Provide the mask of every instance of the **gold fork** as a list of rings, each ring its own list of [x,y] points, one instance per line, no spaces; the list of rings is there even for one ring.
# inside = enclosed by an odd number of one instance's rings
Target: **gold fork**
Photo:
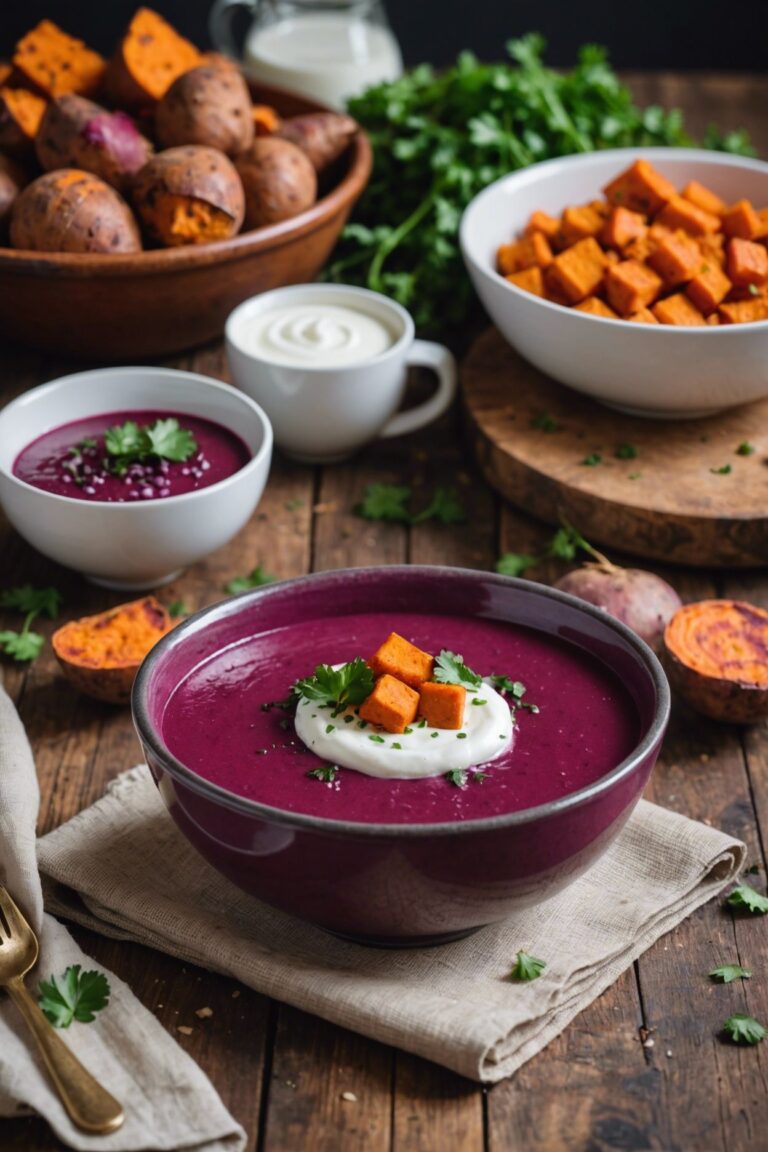
[[[114,1131],[122,1125],[124,1118],[122,1107],[91,1075],[66,1046],[40,1009],[23,982],[23,978],[37,962],[39,950],[38,941],[32,929],[4,887],[0,884],[0,986],[5,986],[28,1026],[69,1117],[76,1126],[85,1132],[102,1134]]]

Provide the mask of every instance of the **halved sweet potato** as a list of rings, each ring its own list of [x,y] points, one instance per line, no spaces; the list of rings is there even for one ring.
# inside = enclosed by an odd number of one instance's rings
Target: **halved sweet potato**
[[[745,602],[732,600],[707,600],[684,606],[675,613],[664,631],[664,662],[672,687],[696,710],[718,721],[743,724],[755,723],[768,716],[768,611]]]
[[[57,630],[52,636],[52,646],[64,674],[76,689],[99,700],[117,704],[127,703],[130,699],[131,687],[141,662],[157,641],[173,627],[173,622],[165,608],[152,595],[116,607],[100,614],[71,621]]]

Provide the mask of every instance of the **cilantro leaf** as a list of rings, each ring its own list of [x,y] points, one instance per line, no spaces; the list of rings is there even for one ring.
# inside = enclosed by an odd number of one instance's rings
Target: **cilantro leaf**
[[[600,452],[591,452],[580,461],[581,465],[589,467],[594,467],[602,463],[603,458]]]
[[[0,631],[0,650],[17,661],[24,662],[36,659],[42,650],[45,642],[44,637],[37,633],[25,629],[20,632],[8,630]]]
[[[436,487],[432,501],[423,511],[411,519],[411,524],[417,524],[433,518],[443,525],[459,524],[466,522],[466,515],[463,507],[454,489],[441,487]]]
[[[622,460],[628,460],[637,458],[638,454],[637,448],[632,443],[621,443],[616,448],[614,452],[615,458]]]
[[[743,1014],[734,1014],[725,1021],[723,1028],[734,1043],[755,1045],[763,1040],[766,1035],[766,1028],[751,1016]]]
[[[146,441],[138,424],[134,421],[126,421],[122,426],[114,426],[106,430],[104,437],[105,448],[108,454],[116,457],[140,455],[145,451]]]
[[[110,994],[110,985],[104,973],[93,970],[82,972],[80,965],[69,966],[62,977],[51,976],[49,980],[41,980],[39,986],[39,1003],[43,1012],[52,1024],[60,1029],[68,1027],[73,1019],[85,1023],[93,1022],[96,1013],[107,1007]]]
[[[445,773],[445,778],[453,785],[461,789],[467,788],[469,773],[467,769],[455,769]]]
[[[526,554],[505,553],[496,562],[495,569],[497,573],[509,576],[516,577],[520,576],[530,568],[535,566],[539,561],[537,557]]]
[[[349,706],[355,706],[361,704],[373,690],[374,684],[373,672],[362,658],[356,657],[353,661],[343,664],[337,670],[327,664],[320,664],[315,669],[314,675],[297,681],[294,689],[297,694],[305,699],[334,707],[333,718]]]
[[[510,979],[518,981],[530,981],[539,978],[543,971],[547,966],[546,962],[532,956],[521,950],[516,954],[516,961],[510,973]]]
[[[324,764],[306,773],[307,777],[316,779],[326,783],[334,783],[339,770],[338,766],[330,764]]]
[[[356,514],[366,519],[406,523],[410,523],[411,516],[407,506],[411,496],[411,490],[409,486],[380,483],[367,485],[362,501],[355,508]]]
[[[737,964],[726,964],[710,971],[708,975],[715,981],[725,984],[730,983],[737,979],[747,979],[752,976],[752,972]]]
[[[171,618],[176,618],[188,615],[190,611],[182,600],[177,600],[170,604],[167,610]]]
[[[762,895],[749,885],[740,883],[730,894],[727,898],[727,904],[737,908],[745,908],[754,914],[768,914],[768,897]]]
[[[103,464],[116,475],[123,475],[131,463],[137,463],[152,457],[179,462],[189,459],[197,450],[197,443],[191,432],[181,427],[176,417],[156,420],[153,425],[142,425],[130,420],[121,425],[108,428],[104,435],[104,442],[107,456]]]
[[[225,592],[231,595],[237,594],[254,588],[266,585],[275,581],[275,577],[265,572],[261,565],[257,565],[249,574],[236,577],[226,584],[224,588]]]
[[[748,441],[742,441],[736,449],[736,454],[742,456],[748,456],[754,454],[755,448],[753,444]]]
[[[57,589],[51,587],[41,588],[35,588],[28,584],[16,587],[0,592],[0,608],[13,609],[25,614],[46,614],[49,618],[54,619],[58,616],[62,598]]]
[[[482,686],[482,678],[466,666],[461,656],[444,649],[435,659],[433,675],[434,682],[461,685],[465,687],[476,688]]]
[[[525,685],[519,681],[514,681],[510,678],[504,675],[497,675],[499,674],[488,677],[492,686],[500,695],[505,696],[509,693],[517,700],[520,700],[525,694],[527,690]]]
[[[145,428],[150,447],[150,454],[172,461],[179,462],[189,459],[197,449],[197,444],[193,435],[189,430],[181,428],[177,419],[173,417],[165,419],[159,419],[152,425]]]
[[[732,465],[729,463],[728,463],[716,468],[711,466],[709,470],[711,474],[721,475],[729,475],[732,471]]]

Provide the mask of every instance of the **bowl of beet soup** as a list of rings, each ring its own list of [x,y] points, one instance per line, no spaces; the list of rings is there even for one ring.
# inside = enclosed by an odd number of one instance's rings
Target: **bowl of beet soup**
[[[261,497],[269,473],[273,434],[266,414],[247,396],[230,386],[198,374],[153,367],[119,367],[71,374],[24,393],[0,411],[0,503],[12,525],[32,546],[52,560],[80,571],[94,582],[117,589],[140,590],[166,583],[188,566],[230,541],[250,518]]]
[[[586,870],[612,843],[639,799],[659,751],[669,714],[669,688],[663,671],[652,651],[623,624],[581,600],[539,584],[483,572],[423,565],[324,572],[258,589],[196,613],[158,643],[142,665],[133,689],[133,720],[160,793],[180,831],[213,867],[258,899],[349,939],[389,946],[432,944],[455,939],[555,894]],[[297,735],[289,701],[292,685],[322,664],[339,665],[370,656],[392,631],[428,653],[456,653],[487,683],[516,685],[507,698],[514,713],[513,741],[492,759],[458,776],[438,756],[435,775],[419,779],[382,778],[320,760]],[[447,757],[460,733],[439,730],[433,746]],[[393,738],[372,726],[359,735],[380,745]],[[389,745],[403,755],[407,736]]]

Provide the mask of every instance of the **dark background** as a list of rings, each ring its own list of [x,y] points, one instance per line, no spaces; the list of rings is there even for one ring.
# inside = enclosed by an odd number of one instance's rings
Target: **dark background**
[[[623,0],[440,0],[387,0],[386,8],[409,65],[426,59],[440,66],[453,60],[459,51],[468,47],[487,60],[501,57],[506,39],[532,29],[544,33],[550,46],[549,62],[560,67],[572,64],[579,44],[592,41],[606,45],[617,68],[764,71],[768,65],[768,0],[642,0],[636,5]],[[8,55],[17,39],[44,16],[108,54],[137,5],[137,0],[0,0],[0,54]],[[150,4],[200,47],[208,45],[207,16],[212,0],[150,0]]]

